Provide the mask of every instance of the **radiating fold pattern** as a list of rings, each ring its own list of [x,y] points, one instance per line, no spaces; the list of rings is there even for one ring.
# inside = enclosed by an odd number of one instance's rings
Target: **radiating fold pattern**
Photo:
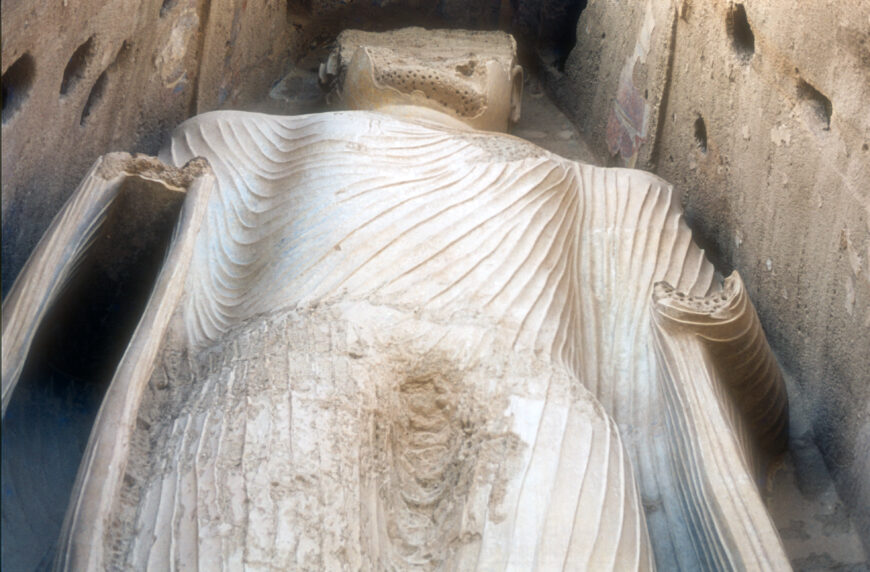
[[[160,308],[159,339],[149,338],[148,321],[136,339],[149,340],[147,365],[133,352],[119,372],[138,364],[152,379],[130,385],[116,379],[96,425],[67,524],[61,567],[162,569],[176,564],[207,569],[242,566],[279,569],[619,569],[778,568],[785,557],[754,484],[768,456],[782,449],[788,411],[779,370],[739,279],[721,284],[703,251],[694,244],[671,185],[645,172],[578,165],[517,138],[361,111],[286,117],[216,111],[191,119],[178,128],[160,158],[176,165],[204,156],[217,182],[179,232],[186,245],[165,276],[174,285]],[[97,476],[109,474],[103,496]]]
[[[514,350],[528,348],[548,356],[579,379],[617,422],[638,478],[657,561],[663,568],[700,566],[692,519],[678,492],[686,477],[671,459],[665,397],[656,364],[649,309],[654,284],[664,280],[693,297],[720,292],[713,267],[693,242],[671,186],[647,173],[622,169],[603,169],[568,161],[510,136],[479,133],[399,120],[376,113],[347,112],[294,118],[220,113],[202,115],[180,127],[167,154],[176,164],[200,155],[209,158],[221,182],[220,202],[213,202],[197,260],[186,316],[192,343],[204,347],[248,317],[279,308],[299,308],[339,299],[363,300],[407,311],[442,324],[483,320],[497,326],[498,336]],[[739,388],[722,399],[753,399]],[[714,367],[730,367],[723,357]]]
[[[759,495],[755,482],[763,482],[770,456],[785,452],[788,420],[787,398],[780,372],[739,274],[735,273],[725,280],[723,292],[703,297],[688,296],[665,283],[656,284],[652,311],[654,338],[665,398],[671,457],[679,479],[679,497],[698,540],[696,544],[699,560],[709,569],[787,569],[789,565],[774,525]]]

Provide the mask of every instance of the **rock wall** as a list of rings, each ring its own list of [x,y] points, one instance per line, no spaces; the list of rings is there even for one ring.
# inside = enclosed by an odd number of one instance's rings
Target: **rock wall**
[[[214,108],[219,103],[240,104],[269,86],[280,73],[288,54],[286,6],[282,1],[212,3],[207,0],[127,0],[64,2],[3,0],[2,17],[2,213],[3,292],[8,291],[15,276],[46,227],[98,155],[114,150],[156,153],[169,130],[194,112]]]
[[[797,407],[794,438],[814,437],[846,503],[850,505],[865,546],[870,546],[870,149],[870,4],[858,0],[827,2],[694,0],[629,2],[591,1],[577,23],[577,43],[562,73],[554,67],[544,69],[550,88],[592,147],[611,164],[634,166],[654,171],[676,185],[697,238],[720,269],[738,269],[744,278],[780,362],[792,379],[792,401]]]

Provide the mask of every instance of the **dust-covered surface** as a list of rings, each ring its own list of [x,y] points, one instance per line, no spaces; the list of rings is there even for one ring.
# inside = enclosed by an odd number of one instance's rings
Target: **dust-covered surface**
[[[580,426],[609,430],[602,410],[573,376],[529,354],[495,346],[486,330],[479,333],[483,353],[468,352],[461,337],[450,335],[451,327],[423,321],[389,308],[339,304],[279,312],[240,324],[214,346],[190,356],[172,339],[164,346],[140,411],[121,501],[105,541],[111,568],[143,568],[177,558],[210,570],[221,563],[279,569],[466,569],[493,556],[492,538],[500,529],[526,526],[515,485],[528,471],[536,436],[518,434],[529,420],[517,402],[546,403],[557,409],[568,406]],[[512,553],[496,541],[494,555],[503,566]],[[574,508],[555,503],[552,510],[574,515]],[[577,454],[589,454],[582,443],[576,443]],[[624,485],[614,474],[610,487]],[[616,440],[614,454],[623,455]],[[596,467],[597,455],[586,461]]]

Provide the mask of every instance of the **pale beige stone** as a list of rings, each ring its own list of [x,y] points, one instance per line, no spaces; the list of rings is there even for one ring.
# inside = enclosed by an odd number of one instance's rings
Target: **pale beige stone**
[[[331,87],[333,99],[350,109],[378,110],[384,106],[415,106],[412,116],[420,117],[421,108],[437,110],[478,129],[504,131],[519,120],[523,82],[522,68],[518,65],[516,42],[509,34],[498,32],[475,32],[463,30],[425,30],[421,28],[407,28],[384,33],[376,33],[348,30],[339,35],[336,49],[320,67],[320,80]]]
[[[413,118],[413,99],[380,90],[376,111],[346,111],[290,118],[230,111],[205,114],[181,124],[161,158],[175,165],[203,156],[212,169],[216,188],[189,193],[171,256],[98,416],[67,517],[58,564],[62,568],[457,569],[651,569],[655,567],[649,533],[708,566],[776,570],[789,565],[754,483],[784,443],[787,413],[781,377],[738,276],[722,285],[683,221],[673,187],[647,172],[599,168],[570,161],[510,135],[481,132],[430,106]],[[22,279],[73,263],[43,254],[22,275]],[[4,340],[40,320],[36,314],[4,326]],[[70,230],[62,222],[45,237],[48,245]],[[501,105],[493,122],[507,125],[511,108]],[[88,202],[92,173],[73,200]]]

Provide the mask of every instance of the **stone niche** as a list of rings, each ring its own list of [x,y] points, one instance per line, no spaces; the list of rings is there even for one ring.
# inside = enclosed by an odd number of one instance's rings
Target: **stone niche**
[[[861,546],[854,543],[855,533],[870,550],[870,190],[870,4],[857,0],[840,1],[835,11],[822,0],[633,2],[549,0],[280,0],[211,2],[204,0],[131,0],[64,2],[2,0],[2,289],[5,296],[37,242],[98,156],[113,151],[156,154],[176,125],[195,114],[217,109],[241,109],[289,114],[311,111],[323,104],[316,71],[343,28],[382,30],[414,25],[432,28],[501,29],[515,33],[527,72],[535,74],[604,164],[652,170],[677,186],[695,237],[721,271],[740,270],[786,378],[792,410],[790,456],[785,474],[795,482],[793,505],[807,506],[803,513],[771,508],[792,562],[798,569],[860,563]],[[45,535],[56,537],[60,519],[103,387],[77,385],[74,374],[19,395],[18,426],[4,426],[4,505],[7,483],[17,482],[16,494],[27,494],[26,479],[63,481],[41,515]],[[6,457],[27,454],[27,439],[38,439],[38,414],[76,434],[80,451],[54,459],[41,475],[7,473]],[[3,565],[25,570],[49,566],[54,548],[36,544],[21,560],[8,555],[4,539]],[[788,494],[772,502],[788,504]],[[830,473],[837,491],[827,486]]]
[[[865,547],[870,546],[870,112],[870,3],[859,1],[840,2],[834,11],[824,2],[683,0],[675,2],[593,2],[580,14],[576,43],[562,72],[552,67],[544,69],[557,99],[591,146],[613,165],[638,167],[658,173],[681,189],[684,208],[697,239],[721,270],[740,269],[769,338],[790,383],[793,446],[816,442],[846,506],[850,509]]]

